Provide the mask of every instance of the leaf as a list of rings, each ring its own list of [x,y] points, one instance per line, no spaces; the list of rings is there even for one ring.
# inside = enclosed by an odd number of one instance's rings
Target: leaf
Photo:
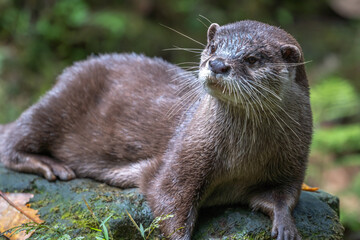
[[[90,227],[90,229],[100,232],[102,232],[102,230]]]
[[[102,229],[104,229],[102,231],[103,235],[106,240],[109,239],[108,231],[105,225],[102,225]]]
[[[106,224],[106,222],[114,215],[112,214],[104,220],[100,225],[101,228],[102,226],[102,229],[103,235],[106,240],[110,239],[109,238],[108,230],[105,224]]]
[[[2,233],[10,229],[21,225],[26,223],[30,223],[34,222],[20,212],[1,197],[0,198],[0,232]],[[38,215],[38,211],[30,208],[25,205],[33,196],[33,194],[27,193],[8,193],[3,195],[7,198],[26,214],[39,223],[45,222],[40,219]],[[31,236],[34,231],[32,230],[30,231],[16,231],[16,233],[12,234],[13,232],[3,234],[8,238],[14,240],[23,240],[27,239]],[[21,227],[15,229],[21,230]],[[24,230],[28,230],[25,227]]]
[[[302,190],[305,191],[315,192],[316,191],[320,189],[317,187],[311,187],[304,183],[302,185]]]
[[[144,238],[145,237],[145,233],[143,225],[140,223],[140,227],[139,225],[141,236]]]

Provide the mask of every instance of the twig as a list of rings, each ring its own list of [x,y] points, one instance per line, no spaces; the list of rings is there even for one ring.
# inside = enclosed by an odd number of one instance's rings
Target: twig
[[[92,215],[95,221],[97,221],[97,222],[100,226],[100,223],[97,218],[93,211],[92,210],[90,206],[87,202],[85,198],[83,196],[82,198],[86,206]]]
[[[6,234],[4,233],[8,231],[4,231],[4,232],[0,233],[0,237],[4,237],[5,239],[9,239],[10,240],[10,238],[5,235]]]
[[[30,216],[17,206],[16,205],[16,204],[11,201],[0,189],[0,196],[10,205],[16,209],[21,213],[34,222],[38,224],[42,223],[37,220]]]

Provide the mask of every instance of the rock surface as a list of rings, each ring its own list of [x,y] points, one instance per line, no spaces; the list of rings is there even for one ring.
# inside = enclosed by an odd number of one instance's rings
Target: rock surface
[[[153,219],[151,212],[144,198],[137,189],[129,189],[123,190],[87,179],[77,179],[67,182],[49,182],[39,176],[14,172],[6,169],[0,165],[0,189],[4,192],[29,192],[35,195],[31,202],[31,207],[39,210],[41,217],[49,228],[40,228],[30,239],[95,239],[100,233],[90,228],[100,228],[98,223],[112,215],[108,222],[108,228],[113,239],[142,239],[139,232],[126,214],[127,210],[138,225],[142,224],[145,228],[150,225]],[[245,207],[237,206],[224,206],[201,209],[193,239],[270,239],[271,223],[269,217],[259,212],[252,211]],[[339,221],[338,215],[339,199],[327,193],[320,191],[314,193],[302,192],[299,203],[294,211],[294,215],[297,227],[304,239],[342,239],[344,229]],[[154,232],[151,239],[158,237],[160,232]],[[89,204],[91,212],[86,205],[84,199]],[[93,217],[92,212],[96,215],[97,220]]]

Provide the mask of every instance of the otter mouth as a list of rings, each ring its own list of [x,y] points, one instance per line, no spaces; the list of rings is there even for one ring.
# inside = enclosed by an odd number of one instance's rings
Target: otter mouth
[[[222,84],[214,82],[209,82],[205,85],[207,85],[207,87],[213,90],[223,92],[225,91],[225,87]]]
[[[234,92],[229,90],[229,87],[225,84],[226,79],[221,79],[214,77],[207,77],[204,83],[204,87],[208,94],[222,101],[235,104],[237,105],[241,103],[240,99],[237,100]]]
[[[205,85],[208,90],[224,93],[225,92],[225,88],[224,84],[221,83],[223,80],[216,78],[212,77],[208,77],[205,82]]]

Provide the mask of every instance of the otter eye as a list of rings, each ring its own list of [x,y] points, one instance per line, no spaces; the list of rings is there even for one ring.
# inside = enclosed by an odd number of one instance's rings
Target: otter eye
[[[245,60],[247,63],[252,64],[256,63],[258,60],[256,57],[247,57]]]
[[[213,44],[211,44],[209,48],[210,48],[210,53],[213,54],[216,50],[216,46]]]

